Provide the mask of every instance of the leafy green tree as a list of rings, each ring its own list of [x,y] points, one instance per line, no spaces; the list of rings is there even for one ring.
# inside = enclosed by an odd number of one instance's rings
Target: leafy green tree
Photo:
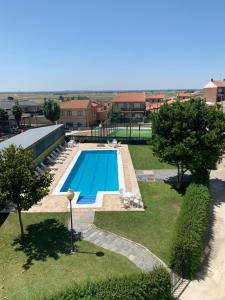
[[[225,116],[220,105],[210,107],[200,98],[196,98],[186,102],[178,101],[172,104],[166,104],[160,107],[159,112],[154,114],[153,123],[153,129],[154,143],[153,148],[154,154],[160,158],[161,160],[176,166],[178,171],[178,189],[183,184],[183,174],[188,170],[190,170],[195,179],[207,180],[209,175],[210,170],[215,168],[218,161],[222,156],[225,150]]]
[[[19,221],[21,232],[21,236],[23,236],[24,232],[21,213],[22,210],[27,210],[34,204],[35,204],[45,196],[49,192],[48,188],[52,180],[52,176],[47,172],[40,176],[35,173],[35,167],[32,161],[32,155],[30,151],[27,151],[21,147],[17,147],[14,145],[10,145],[9,147],[1,151],[0,152],[0,202],[1,206],[10,204],[14,204],[16,208],[18,213]]]
[[[20,126],[21,119],[22,115],[22,110],[19,104],[18,103],[14,105],[12,109],[12,112],[14,116],[18,127]]]
[[[59,99],[61,102],[64,102],[64,97],[61,95],[60,94]]]
[[[89,97],[81,95],[78,95],[77,99],[80,100],[88,100],[89,98]]]
[[[10,96],[8,96],[8,100],[11,101],[15,100],[14,99],[14,97]]]
[[[44,110],[44,114],[46,118],[52,122],[55,122],[59,120],[60,116],[60,107],[57,102],[52,99],[47,99],[49,100],[45,100],[43,110]]]
[[[2,109],[0,109],[0,120],[3,121],[7,121],[8,119],[8,114],[6,110]]]

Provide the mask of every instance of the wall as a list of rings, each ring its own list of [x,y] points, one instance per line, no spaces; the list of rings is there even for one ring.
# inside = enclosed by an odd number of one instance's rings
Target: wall
[[[207,102],[216,103],[217,92],[217,88],[204,88],[203,91],[204,98],[205,98]]]

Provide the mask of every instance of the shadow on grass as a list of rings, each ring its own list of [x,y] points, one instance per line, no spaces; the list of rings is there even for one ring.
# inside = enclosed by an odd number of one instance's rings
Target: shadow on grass
[[[49,258],[59,259],[61,254],[70,254],[71,246],[71,234],[65,226],[56,219],[48,219],[39,223],[28,225],[26,229],[26,233],[23,238],[19,237],[14,240],[12,245],[16,246],[15,251],[20,251],[24,252],[27,257],[27,260],[23,267],[25,270],[29,269],[32,265],[34,261],[45,261]],[[74,236],[74,241],[81,240],[81,235],[76,233]],[[74,248],[78,251],[77,247]]]
[[[1,227],[9,215],[9,213],[0,213],[0,227]]]

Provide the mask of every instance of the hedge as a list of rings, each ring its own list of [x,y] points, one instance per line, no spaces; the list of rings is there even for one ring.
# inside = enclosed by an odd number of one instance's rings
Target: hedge
[[[43,299],[50,300],[76,300],[80,299],[87,300],[133,300],[167,300],[171,299],[171,292],[170,275],[165,269],[160,267],[148,273],[140,273],[128,276],[115,278],[110,278],[102,280],[90,282],[80,285],[76,284],[76,283],[60,292]]]
[[[209,205],[210,199],[208,187],[206,185],[191,183],[187,189],[184,198],[180,214],[178,218],[172,247],[170,263],[171,268],[178,274],[184,278],[190,279],[194,278],[200,267],[202,255],[204,250],[206,237],[208,229],[209,209]]]

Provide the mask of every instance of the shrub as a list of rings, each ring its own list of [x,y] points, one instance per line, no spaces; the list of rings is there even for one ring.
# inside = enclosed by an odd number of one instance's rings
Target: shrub
[[[181,208],[181,212],[178,218],[172,247],[170,264],[172,269],[178,274],[184,278],[193,278],[199,269],[201,263],[201,259],[204,249],[206,236],[208,228],[208,222],[209,202],[210,198],[209,193],[207,186],[199,184],[193,183],[188,186],[183,202],[184,201]]]
[[[129,276],[116,278],[112,278],[96,281],[86,283],[82,285],[75,284],[58,293],[44,299],[51,300],[76,300],[80,299],[87,300],[92,300],[90,299],[99,300],[103,299],[106,300],[136,300],[140,299],[151,300],[164,300],[171,299],[171,295],[170,276],[168,272],[163,268],[158,268],[148,273],[141,273]]]

